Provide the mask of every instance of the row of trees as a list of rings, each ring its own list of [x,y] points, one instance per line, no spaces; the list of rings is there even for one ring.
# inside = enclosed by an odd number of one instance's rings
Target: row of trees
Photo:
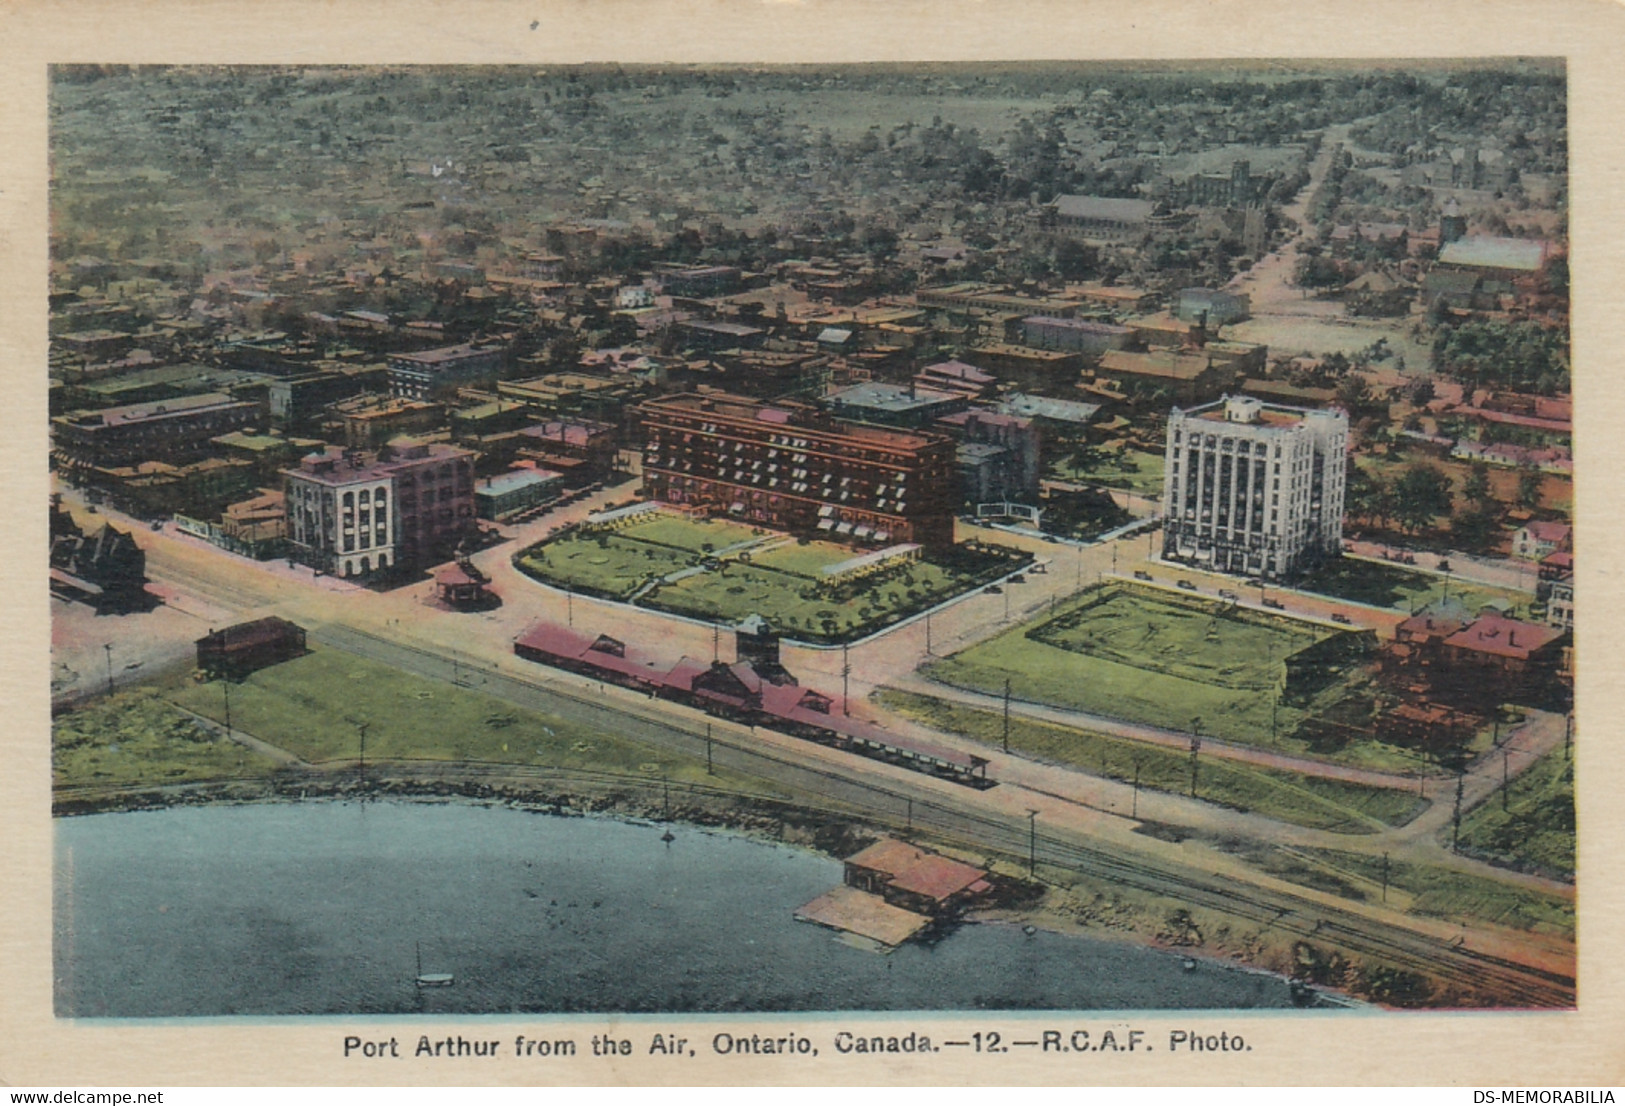
[[[1500,537],[1508,505],[1495,496],[1487,465],[1473,464],[1457,495],[1449,476],[1436,466],[1425,464],[1413,466],[1395,478],[1388,479],[1368,473],[1350,461],[1345,492],[1345,510],[1349,516],[1362,519],[1380,530],[1395,524],[1403,533],[1414,534],[1433,528],[1438,517],[1449,516],[1449,536],[1453,546],[1473,553],[1490,550]],[[1536,468],[1519,470],[1516,504],[1527,509],[1539,508],[1544,477]]]

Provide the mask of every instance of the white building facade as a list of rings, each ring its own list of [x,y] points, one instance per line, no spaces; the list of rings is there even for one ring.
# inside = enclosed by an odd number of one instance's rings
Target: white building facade
[[[396,562],[392,473],[376,464],[356,465],[330,455],[320,454],[306,458],[300,469],[286,471],[287,538],[304,561],[334,576],[353,577],[388,571]]]
[[[1312,410],[1267,404],[1250,397],[1228,397],[1187,411],[1175,408],[1168,418],[1164,491],[1164,559],[1191,563],[1213,570],[1270,579],[1291,578],[1323,559],[1340,554],[1348,440],[1348,418],[1342,410]]]

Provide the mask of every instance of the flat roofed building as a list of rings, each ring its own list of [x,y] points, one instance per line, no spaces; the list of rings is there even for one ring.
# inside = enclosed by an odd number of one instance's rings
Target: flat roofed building
[[[1021,320],[1022,341],[1025,345],[1043,349],[1059,349],[1093,355],[1097,355],[1111,349],[1122,349],[1128,346],[1134,337],[1134,331],[1126,327],[1090,320],[1034,315]]]
[[[1222,368],[1215,359],[1204,352],[1190,352],[1174,350],[1156,350],[1148,352],[1110,350],[1101,356],[1096,377],[1116,381],[1125,391],[1134,386],[1146,389],[1160,389],[1176,403],[1200,403],[1214,398],[1237,379],[1235,371]]]
[[[824,397],[822,403],[837,417],[855,421],[902,427],[919,427],[945,415],[966,408],[970,399],[962,393],[909,385],[900,385],[869,381],[840,389]]]
[[[488,386],[496,381],[503,364],[503,350],[465,344],[390,356],[388,374],[391,393],[398,398],[428,400],[450,395],[461,387]]]
[[[954,441],[947,435],[886,429],[838,421],[803,403],[786,402],[770,404],[727,394],[687,394],[647,401],[640,409],[645,435],[644,473],[646,493],[653,498],[796,533],[873,542],[913,542],[938,547],[952,545],[954,509],[958,502]]]
[[[400,438],[375,454],[333,448],[306,456],[297,468],[284,469],[288,541],[293,557],[336,576],[365,577],[396,571],[412,571],[450,556],[473,524],[473,452],[455,447]]]
[[[212,438],[241,428],[255,421],[261,410],[258,404],[235,400],[226,394],[214,393],[63,415],[51,419],[55,448],[72,463],[94,466],[117,466],[155,457],[183,458],[205,448]]]
[[[487,478],[475,488],[474,497],[477,517],[495,521],[507,519],[557,498],[562,485],[562,477],[557,473],[542,469],[520,469]]]
[[[1163,556],[1222,571],[1277,579],[1294,576],[1317,561],[1340,553],[1349,420],[1342,410],[1321,411],[1268,405],[1253,397],[1237,396],[1187,411],[1175,408],[1168,418],[1163,507],[1165,517]]]

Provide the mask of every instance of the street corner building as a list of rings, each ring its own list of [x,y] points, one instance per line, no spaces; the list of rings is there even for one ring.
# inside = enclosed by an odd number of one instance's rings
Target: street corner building
[[[1217,570],[1275,579],[1290,577],[1341,549],[1348,429],[1348,416],[1339,409],[1317,410],[1271,405],[1252,397],[1234,396],[1188,410],[1172,409],[1167,424],[1163,557]]]
[[[442,444],[428,444],[409,438],[398,438],[376,453],[331,448],[306,456],[298,467],[284,470],[290,556],[335,576],[363,578],[416,571],[449,558],[474,525],[473,452]]]

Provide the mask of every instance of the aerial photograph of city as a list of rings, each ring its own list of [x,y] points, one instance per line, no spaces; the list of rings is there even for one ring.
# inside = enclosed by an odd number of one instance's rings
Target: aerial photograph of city
[[[49,79],[49,555],[54,1007],[57,1018],[1108,1010],[1384,1010],[1575,1008],[1574,521],[1569,284],[1568,75],[1562,58],[483,66],[53,65]]]

